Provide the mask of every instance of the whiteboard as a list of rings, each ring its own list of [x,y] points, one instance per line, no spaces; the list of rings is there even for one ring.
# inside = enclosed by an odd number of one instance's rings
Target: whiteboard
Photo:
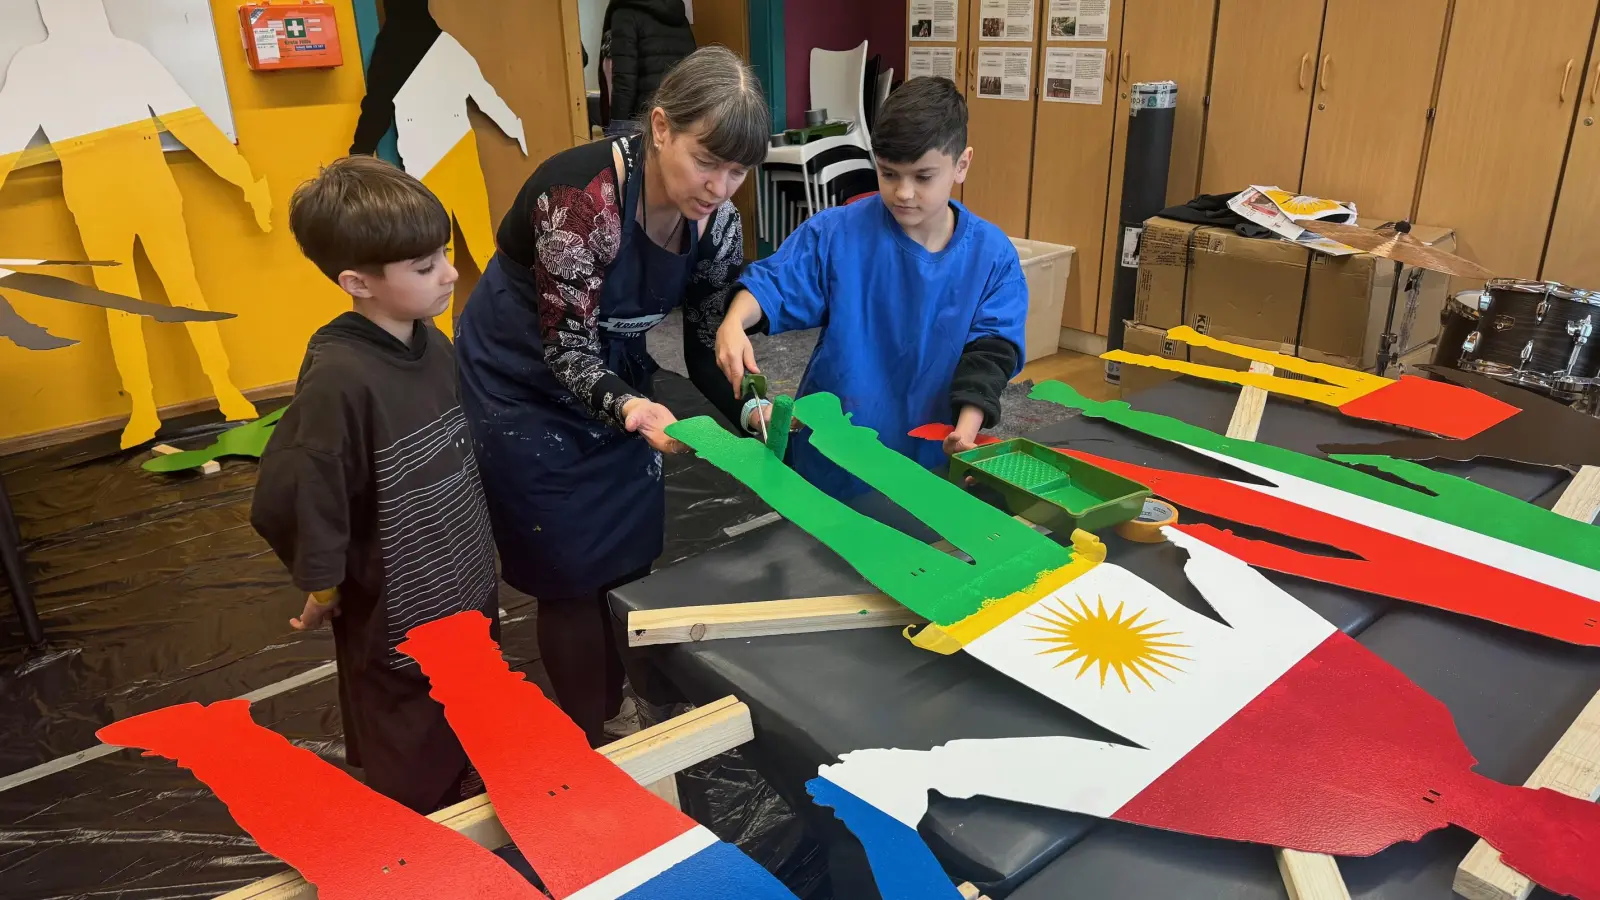
[[[232,141],[238,142],[209,0],[103,0],[113,34],[144,46],[158,59],[202,110]],[[43,41],[47,35],[36,0],[0,0],[0,89],[4,86],[6,71],[14,55],[22,47]],[[161,133],[164,150],[182,149],[182,145],[165,132]],[[29,147],[49,146],[42,133],[36,134]]]

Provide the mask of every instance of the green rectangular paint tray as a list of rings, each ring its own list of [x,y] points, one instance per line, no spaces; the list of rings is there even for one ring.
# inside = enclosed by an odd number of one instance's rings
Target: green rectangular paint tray
[[[959,485],[968,477],[1001,493],[1010,512],[1059,534],[1069,534],[1075,527],[1094,532],[1136,518],[1151,491],[1146,487],[1117,474],[1026,439],[1018,438],[982,446],[951,457],[949,479]]]

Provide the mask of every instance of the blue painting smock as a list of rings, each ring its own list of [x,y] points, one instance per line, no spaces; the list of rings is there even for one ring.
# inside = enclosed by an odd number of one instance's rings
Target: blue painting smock
[[[882,443],[932,469],[945,461],[941,443],[909,437],[909,430],[928,423],[954,423],[950,385],[965,347],[980,338],[1002,338],[1022,349],[1029,297],[1017,251],[1003,231],[952,201],[957,223],[946,247],[932,253],[908,236],[879,197],[817,213],[787,239],[773,256],[747,266],[739,281],[758,301],[772,333],[821,327],[820,338],[799,389],[800,396],[823,391],[836,394],[855,424],[876,430]],[[803,429],[791,444],[791,464],[809,481],[841,500],[866,492],[867,486],[813,449]]]

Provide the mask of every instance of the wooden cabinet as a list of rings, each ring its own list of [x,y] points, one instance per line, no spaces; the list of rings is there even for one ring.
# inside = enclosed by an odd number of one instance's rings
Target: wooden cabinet
[[[1218,15],[1201,175],[1201,192],[1212,193],[1240,190],[1252,184],[1291,188],[1299,184],[1306,143],[1306,127],[1312,102],[1324,10],[1323,0],[1221,0]]]
[[[1035,163],[1032,174],[1027,236],[1031,239],[1074,246],[1078,253],[1069,278],[1063,313],[1062,326],[1088,332],[1095,329],[1104,228],[1115,117],[1121,112],[1114,81],[1121,45],[1123,0],[1109,0],[1109,25],[1106,41],[1052,41],[1046,32],[1040,56],[1046,58],[1050,48],[1105,52],[1102,99],[1098,104],[1051,101],[1045,98],[1045,59],[1040,60],[1034,88],[1041,93],[1035,120]]]
[[[475,113],[472,117],[494,224],[504,216],[529,175],[549,156],[590,140],[581,56],[577,0],[537,4],[518,4],[503,8],[492,0],[467,0],[441,5],[433,11],[440,26],[456,38],[473,55],[487,80],[524,122],[527,152],[485,117]]]
[[[701,0],[695,6],[695,19],[692,28],[698,46],[721,44],[748,62],[750,58],[749,25],[749,12],[746,0]],[[742,220],[746,261],[756,259],[758,252],[757,241],[755,189],[758,179],[753,169],[733,198]]]
[[[979,3],[972,3],[966,32],[974,37],[967,52],[965,92],[969,111],[968,142],[975,152],[962,195],[963,202],[980,216],[999,226],[1008,236],[1027,236],[1030,176],[1034,160],[1033,126],[1037,101],[1037,79],[1042,11],[1048,0],[1033,0],[1033,37],[1030,41],[1000,40],[983,37]],[[1030,71],[1026,100],[980,96],[978,79],[979,57],[984,50],[1027,52]]]
[[[1454,10],[1417,215],[1419,222],[1455,227],[1458,235],[1458,251],[1503,277],[1533,278],[1538,275],[1575,110],[1587,97],[1583,90],[1585,64],[1597,9],[1596,0],[1544,0],[1538,3],[1500,3],[1489,0],[1458,0]]]
[[[692,30],[698,46],[721,44],[745,59],[749,57],[749,12],[746,0],[700,0],[694,4],[694,19]]]
[[[1596,252],[1597,233],[1600,229],[1600,59],[1592,50],[1568,153],[1541,277],[1590,290],[1600,290],[1600,253]]]
[[[1417,192],[1423,147],[1443,42],[1448,0],[1338,0],[1327,5],[1316,75],[1300,193],[1355,202],[1363,215],[1386,220],[1409,219]]]
[[[1188,202],[1196,193],[1206,92],[1211,66],[1211,43],[1217,0],[1127,0],[1123,18],[1121,50],[1116,73],[1116,104],[1101,258],[1095,331],[1105,336],[1109,324],[1112,281],[1120,253],[1120,211],[1127,137],[1129,89],[1133,83],[1169,80],[1178,83],[1178,105],[1175,119],[1166,200],[1169,205]],[[1090,264],[1080,251],[1078,266]]]
[[[950,77],[962,92],[967,95],[968,50],[976,44],[972,21],[977,0],[934,0],[932,6],[941,12],[947,2],[954,7],[955,25],[954,40],[913,39],[912,35],[917,34],[924,28],[931,28],[933,23],[914,15],[913,0],[904,0],[907,6],[906,63],[907,70],[903,75],[904,80],[929,73],[919,67],[919,51],[948,51],[948,55],[938,52],[932,52],[933,74]],[[952,193],[956,200],[963,200],[964,185],[957,185]],[[953,73],[943,67],[946,59],[953,68]]]

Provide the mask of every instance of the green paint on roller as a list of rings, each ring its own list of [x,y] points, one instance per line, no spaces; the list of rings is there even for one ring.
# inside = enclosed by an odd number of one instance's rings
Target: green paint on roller
[[[767,446],[770,452],[780,460],[784,459],[790,438],[793,415],[794,399],[786,395],[779,395],[773,402],[772,414],[768,424]]]
[[[795,402],[795,412],[812,430],[812,446],[889,497],[973,558],[973,563],[964,562],[855,511],[811,485],[756,440],[737,438],[705,416],[670,425],[668,434],[693,448],[700,456],[741,481],[776,510],[837,553],[869,581],[904,606],[938,624],[950,625],[978,611],[986,601],[1001,598],[1032,585],[1042,574],[1070,563],[1072,552],[936,476],[879,443],[874,431],[849,424],[832,394],[814,394]]]
[[[276,424],[282,417],[288,407],[283,407],[256,420],[227,430],[219,434],[215,442],[204,448],[163,456],[158,456],[144,462],[142,467],[150,472],[169,473],[198,468],[208,462],[227,456],[239,456],[259,458],[264,450]]]
[[[1600,544],[1593,526],[1554,513],[1482,485],[1433,470],[1418,464],[1384,456],[1339,454],[1328,461],[1267,444],[1233,439],[1165,416],[1133,410],[1122,401],[1095,402],[1088,399],[1065,384],[1052,381],[1037,385],[1030,395],[1031,399],[1050,401],[1160,439],[1186,444],[1298,477],[1560,558],[1584,567],[1600,570]],[[1369,466],[1407,482],[1404,486],[1340,463]]]

